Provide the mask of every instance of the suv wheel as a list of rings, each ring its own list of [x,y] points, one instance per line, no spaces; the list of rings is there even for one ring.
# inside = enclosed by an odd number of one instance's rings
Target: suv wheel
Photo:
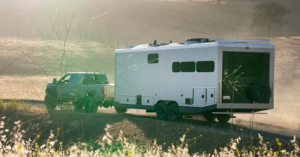
[[[47,93],[44,99],[44,102],[48,110],[49,109],[55,109],[57,105],[56,98],[56,96],[52,93]]]
[[[94,97],[90,96],[88,96],[87,98],[86,96],[84,103],[85,111],[88,113],[96,113],[98,108],[98,104],[95,102]]]

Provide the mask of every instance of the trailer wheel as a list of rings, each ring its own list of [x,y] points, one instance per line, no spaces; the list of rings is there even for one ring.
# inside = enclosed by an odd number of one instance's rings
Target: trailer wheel
[[[172,103],[169,108],[168,111],[168,119],[171,121],[181,121],[183,116],[180,112],[180,110],[177,104],[176,103]]]
[[[159,104],[158,102],[156,109],[157,119],[162,120],[167,120],[168,118],[168,107],[164,102],[160,102]]]
[[[84,105],[86,113],[96,113],[98,108],[98,104],[97,104],[92,96],[89,96],[85,98]]]
[[[56,96],[52,93],[47,93],[44,99],[44,102],[48,110],[49,109],[55,109],[57,105],[56,98]]]
[[[219,122],[223,123],[227,123],[230,119],[231,115],[227,114],[219,114],[216,116]]]
[[[206,121],[210,122],[214,122],[214,121],[216,117],[215,115],[210,112],[207,112],[203,114],[204,117]]]
[[[116,112],[119,113],[124,113],[128,110],[127,109],[119,107],[114,107]]]

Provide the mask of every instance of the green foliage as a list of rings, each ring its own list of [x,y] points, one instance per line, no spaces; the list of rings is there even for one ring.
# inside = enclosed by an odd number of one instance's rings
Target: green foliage
[[[251,27],[267,27],[269,37],[271,31],[274,26],[281,27],[288,22],[284,20],[284,18],[285,16],[291,13],[292,12],[285,7],[277,3],[272,2],[264,3],[266,2],[258,4],[254,7],[255,12],[253,15],[253,19]]]

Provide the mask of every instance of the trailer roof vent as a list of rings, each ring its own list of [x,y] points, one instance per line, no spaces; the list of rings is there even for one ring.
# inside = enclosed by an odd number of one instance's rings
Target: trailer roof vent
[[[203,43],[209,42],[209,39],[205,38],[188,38],[190,39],[185,39],[187,40],[183,43],[188,45],[190,44]]]

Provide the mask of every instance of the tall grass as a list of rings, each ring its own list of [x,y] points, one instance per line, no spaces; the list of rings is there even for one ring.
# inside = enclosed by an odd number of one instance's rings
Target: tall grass
[[[126,138],[122,130],[120,130],[118,136],[114,137],[110,132],[111,125],[106,124],[104,137],[98,139],[95,144],[83,143],[79,141],[71,144],[64,149],[65,144],[59,141],[58,139],[60,128],[57,128],[56,131],[51,131],[48,138],[45,142],[40,141],[41,136],[37,135],[35,139],[24,139],[25,131],[21,130],[22,122],[18,121],[14,122],[14,126],[12,130],[7,129],[4,121],[7,118],[2,116],[0,124],[0,135],[1,139],[0,146],[0,156],[12,156],[16,157],[33,156],[37,157],[54,156],[73,156],[71,157],[80,156],[98,157],[105,156],[103,157],[112,156],[131,157],[135,156],[140,157],[187,157],[194,156],[192,157],[229,156],[297,156],[299,152],[299,147],[295,137],[291,141],[289,146],[294,147],[289,151],[281,149],[281,144],[279,139],[275,139],[278,145],[278,151],[270,147],[268,142],[264,142],[263,137],[259,134],[259,141],[254,148],[254,152],[250,147],[243,147],[240,151],[238,148],[241,138],[232,139],[228,145],[221,148],[216,148],[214,153],[210,154],[205,152],[199,153],[189,154],[189,146],[199,139],[195,138],[192,140],[186,140],[186,135],[188,131],[181,137],[178,145],[170,144],[166,152],[161,145],[158,145],[156,139],[148,148],[144,148]]]

